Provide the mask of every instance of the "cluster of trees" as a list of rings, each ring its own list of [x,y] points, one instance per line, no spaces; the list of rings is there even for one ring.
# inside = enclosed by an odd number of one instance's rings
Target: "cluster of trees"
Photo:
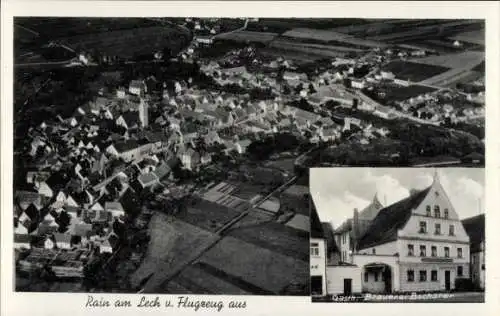
[[[248,146],[247,151],[249,157],[255,160],[259,161],[268,159],[274,153],[286,151],[290,150],[294,150],[300,143],[299,139],[295,136],[291,134],[287,133],[278,133],[278,134],[271,136],[261,140],[257,140],[253,142]]]

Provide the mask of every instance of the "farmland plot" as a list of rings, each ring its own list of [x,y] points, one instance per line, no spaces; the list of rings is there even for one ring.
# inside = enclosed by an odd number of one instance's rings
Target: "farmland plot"
[[[481,63],[485,58],[484,52],[474,51],[466,51],[461,53],[433,56],[411,60],[412,61],[422,64],[438,66],[450,68],[472,68],[477,65]]]
[[[96,50],[101,53],[113,56],[131,57],[136,54],[150,54],[168,47],[174,52],[180,50],[188,38],[188,35],[181,33],[178,29],[163,27],[149,27],[143,28],[124,30],[120,30],[102,33],[76,36],[66,38],[62,40],[67,43],[75,49],[92,50]]]
[[[177,218],[190,224],[198,227],[202,229],[214,232],[240,214],[237,210],[205,200],[200,200],[193,205],[188,207],[176,215]]]
[[[167,284],[167,290],[171,293],[179,294],[178,290],[183,292],[180,293],[227,294],[236,295],[251,294],[239,287],[238,287],[236,282],[230,282],[230,280],[222,278],[220,274],[216,273],[217,269],[204,266],[205,265],[199,263],[190,265],[183,270],[180,274]]]
[[[244,282],[273,293],[277,294],[287,286],[292,283],[296,282],[305,285],[309,283],[309,265],[308,261],[298,260],[281,254],[271,250],[259,247],[232,237],[226,237],[202,256],[199,261],[208,265],[216,268],[233,277],[241,279]]]
[[[307,261],[309,258],[308,237],[308,233],[303,231],[274,222],[267,223],[246,228],[238,228],[230,232],[230,236],[231,236],[266,249],[273,250],[284,255],[301,260]]]
[[[483,45],[484,47],[485,41],[485,30],[483,29],[479,29],[481,30],[477,30],[467,31],[463,32],[450,37],[451,40],[456,40],[474,44]]]
[[[470,75],[470,71],[479,65],[484,61],[484,52],[471,51],[467,51],[457,54],[452,54],[441,56],[433,56],[426,58],[420,59],[417,61],[430,65],[435,65],[452,68],[447,71],[428,78],[421,82],[422,84],[439,85],[449,85],[460,81]]]
[[[384,70],[392,72],[395,74],[396,78],[404,80],[410,80],[414,82],[418,82],[442,73],[450,69],[444,66],[420,63],[421,59],[414,62],[398,61],[394,61],[385,66]]]
[[[149,228],[151,239],[146,256],[141,265],[134,273],[131,277],[131,281],[134,286],[139,285],[141,281],[153,273],[156,273],[151,278],[149,288],[153,288],[161,283],[172,272],[186,264],[190,257],[202,251],[218,238],[209,232],[179,220],[172,219],[165,215],[160,213],[156,213],[151,220]]]
[[[241,31],[226,33],[215,36],[217,39],[224,40],[228,40],[240,42],[249,42],[268,43],[272,41],[278,34],[277,33],[263,32]]]
[[[329,30],[321,30],[305,28],[297,28],[286,32],[281,35],[293,38],[309,39],[327,42],[332,41],[354,45],[356,45],[373,48],[374,47],[384,47],[388,45],[377,41],[369,40],[359,39],[347,34],[342,33]]]

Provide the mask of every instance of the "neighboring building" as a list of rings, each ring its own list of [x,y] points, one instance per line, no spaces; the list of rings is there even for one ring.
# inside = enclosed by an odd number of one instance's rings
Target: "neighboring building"
[[[311,267],[310,271],[311,275],[311,293],[313,297],[323,297],[331,295],[349,295],[361,293],[362,289],[361,284],[361,268],[353,264],[340,261],[340,253],[335,240],[333,228],[330,223],[321,223],[313,202],[310,213],[311,221],[311,237],[310,246],[311,252],[310,257]]]
[[[130,82],[129,89],[129,93],[134,95],[138,95],[138,96],[144,93],[146,88],[145,84],[143,81],[139,80],[133,80]]]
[[[106,202],[104,207],[105,211],[110,212],[114,218],[119,217],[125,216],[125,212],[121,203],[119,202]]]
[[[466,231],[470,238],[470,274],[472,282],[478,289],[485,289],[485,217],[483,213],[479,215],[462,220],[462,223]]]
[[[145,157],[152,152],[152,144],[148,143],[141,143],[134,139],[130,139],[130,140],[110,145],[106,148],[106,152],[112,155],[123,159],[126,161],[140,161]]]
[[[354,209],[353,217],[343,223],[334,231],[335,241],[339,248],[340,258],[340,262],[352,263],[352,255],[355,249],[355,244],[358,239],[366,233],[373,220],[378,214],[378,213],[383,207],[378,198],[376,193],[371,203],[360,212],[356,209]]]
[[[16,234],[18,233],[14,234],[14,248],[17,249],[30,249],[31,247],[30,243],[31,239],[31,236],[27,234]]]
[[[327,283],[326,266],[327,262],[326,253],[327,250],[326,241],[321,223],[312,199],[310,197],[310,218],[311,222],[310,243],[310,259],[311,291],[311,295],[314,297],[322,297],[327,295]]]

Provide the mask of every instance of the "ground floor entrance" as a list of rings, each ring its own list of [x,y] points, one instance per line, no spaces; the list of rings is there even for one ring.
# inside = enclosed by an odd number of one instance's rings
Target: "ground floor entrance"
[[[322,276],[311,276],[311,295],[316,296],[320,296],[324,295],[323,290],[323,283],[324,281]]]

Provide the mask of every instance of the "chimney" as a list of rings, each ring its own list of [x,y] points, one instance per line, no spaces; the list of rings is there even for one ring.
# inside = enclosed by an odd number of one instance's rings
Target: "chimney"
[[[353,253],[356,253],[357,251],[358,242],[359,236],[359,213],[357,208],[354,208],[353,221],[352,225],[353,237]]]
[[[416,189],[411,189],[409,193],[410,193],[410,196],[414,196],[417,192],[418,194],[418,190]]]

